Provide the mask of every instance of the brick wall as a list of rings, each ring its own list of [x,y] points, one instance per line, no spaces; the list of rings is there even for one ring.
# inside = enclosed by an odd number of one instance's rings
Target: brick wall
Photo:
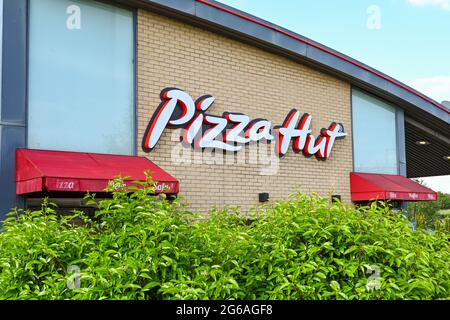
[[[174,130],[167,129],[156,148],[149,155],[140,150],[140,155],[145,155],[181,181],[181,193],[191,208],[203,212],[214,206],[237,206],[247,209],[258,204],[258,192],[269,192],[272,200],[281,199],[296,191],[341,194],[344,201],[350,201],[349,173],[352,169],[352,154],[350,85],[333,77],[277,55],[220,35],[154,13],[138,10],[138,132],[139,146],[149,120],[160,103],[159,92],[166,87],[175,87],[185,90],[195,99],[202,95],[209,94],[215,96],[216,102],[207,113],[220,115],[225,111],[246,113],[251,119],[266,118],[274,125],[281,125],[290,110],[294,108],[313,115],[312,130],[315,135],[319,134],[320,129],[335,121],[343,123],[348,134],[346,138],[335,143],[331,159],[322,161],[296,154],[291,150],[279,162],[279,171],[274,175],[264,175],[267,165],[247,163],[231,164],[236,157],[246,155],[242,151],[237,155],[226,155],[224,164],[198,161],[201,151],[192,156],[193,163],[181,163],[180,157],[172,155],[183,152],[180,142],[173,138]],[[273,142],[267,149],[274,150]],[[184,152],[193,152],[190,148]]]

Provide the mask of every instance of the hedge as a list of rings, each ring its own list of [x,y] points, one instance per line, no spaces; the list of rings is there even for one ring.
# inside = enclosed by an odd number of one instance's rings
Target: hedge
[[[232,208],[212,210],[208,219],[188,211],[178,200],[168,201],[163,196],[153,197],[152,180],[142,183],[142,188],[126,187],[119,178],[114,182],[113,199],[98,201],[98,210],[94,216],[78,212],[64,216],[58,215],[53,204],[45,202],[41,210],[21,212],[15,209],[4,222],[4,232],[0,234],[0,299],[261,299],[444,299],[450,297],[450,258],[449,233],[442,231],[413,230],[403,215],[391,210],[387,204],[374,204],[369,207],[356,207],[330,201],[315,195],[294,194],[287,199],[255,210],[249,215]],[[87,201],[95,202],[94,195],[87,195]]]

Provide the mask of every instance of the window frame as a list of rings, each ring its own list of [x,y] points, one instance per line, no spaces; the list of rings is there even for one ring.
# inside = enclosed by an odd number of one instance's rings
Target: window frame
[[[355,117],[355,113],[353,99],[355,91],[358,91],[362,93],[375,99],[379,100],[393,108],[395,113],[395,127],[396,157],[396,175],[407,176],[406,167],[406,152],[405,137],[404,114],[404,110],[395,105],[389,101],[380,97],[361,88],[357,86],[351,85],[350,96],[351,115],[352,129],[352,168],[353,172],[359,172],[356,170],[355,157],[355,138],[356,138],[354,129]],[[366,172],[360,172],[362,173],[368,173]]]
[[[132,114],[134,129],[132,133],[133,145],[131,156],[137,156],[139,151],[138,134],[139,129],[138,126],[138,83],[137,79],[138,79],[137,44],[138,39],[137,34],[138,31],[137,26],[137,8],[117,3],[112,0],[93,0],[97,2],[106,4],[127,10],[131,12],[133,21],[132,22],[132,27],[133,33],[132,37],[133,41],[133,95],[134,100]],[[30,22],[31,18],[30,1],[34,0],[27,0],[27,6],[26,10],[27,14],[26,19],[26,77],[25,118],[25,146],[29,149],[29,143],[28,139],[29,133],[29,127],[28,123],[29,115],[29,83],[30,61]]]

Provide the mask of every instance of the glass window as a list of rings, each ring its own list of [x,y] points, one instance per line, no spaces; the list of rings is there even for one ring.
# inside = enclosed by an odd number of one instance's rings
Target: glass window
[[[28,145],[31,148],[105,153],[130,155],[134,153],[135,145],[134,86],[134,17],[131,11],[95,1],[41,0],[37,1],[33,0],[30,4],[30,16],[29,33],[30,37],[29,58]]]
[[[354,168],[356,172],[376,173],[385,174],[398,174],[397,151],[396,116],[396,109],[381,100],[364,93],[358,90],[353,90],[353,96],[352,100],[353,110],[353,133],[354,155]]]

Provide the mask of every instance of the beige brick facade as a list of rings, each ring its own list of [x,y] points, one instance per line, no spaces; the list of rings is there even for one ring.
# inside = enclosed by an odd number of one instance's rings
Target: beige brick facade
[[[172,138],[174,130],[167,129],[156,148],[149,154],[139,151],[180,180],[181,193],[192,209],[204,212],[214,206],[237,206],[247,209],[258,204],[258,192],[269,192],[272,200],[281,199],[298,190],[308,193],[317,192],[321,194],[336,193],[342,195],[344,201],[350,201],[349,173],[352,169],[351,102],[350,84],[280,56],[200,28],[149,12],[138,10],[138,143],[140,144],[149,120],[160,103],[159,92],[166,87],[175,87],[185,90],[195,99],[208,93],[216,98],[216,102],[208,112],[219,116],[225,111],[246,113],[251,118],[266,118],[276,125],[281,125],[290,110],[294,108],[313,115],[312,129],[314,135],[319,135],[320,129],[335,121],[343,123],[348,136],[336,142],[330,160],[320,161],[293,152],[291,148],[287,155],[279,160],[279,171],[274,175],[262,175],[265,164],[249,164],[248,156],[245,164],[226,164],[237,156],[228,154],[223,164],[181,163],[171,155],[181,150],[181,144]],[[242,150],[237,157],[246,155]],[[267,149],[274,149],[273,142]]]

